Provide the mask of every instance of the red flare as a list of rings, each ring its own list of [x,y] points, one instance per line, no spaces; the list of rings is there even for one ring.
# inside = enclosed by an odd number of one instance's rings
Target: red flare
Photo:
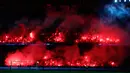
[[[82,36],[81,37],[81,38],[75,41],[76,43],[79,42],[85,42],[89,41],[103,43],[119,43],[120,41],[121,40],[115,37],[113,37],[109,38],[111,37],[106,37],[102,35],[95,35],[97,36],[93,35],[89,36],[91,35],[84,35]]]
[[[33,32],[32,32],[29,34],[31,36],[29,37],[33,39],[34,37],[35,39],[34,34]]]
[[[111,61],[110,60],[109,64],[114,67],[118,65],[114,62],[112,61]]]
[[[52,34],[52,35],[49,39],[48,37],[48,41],[55,42],[64,42],[65,40],[64,34],[62,32],[58,32],[58,30],[56,33]]]

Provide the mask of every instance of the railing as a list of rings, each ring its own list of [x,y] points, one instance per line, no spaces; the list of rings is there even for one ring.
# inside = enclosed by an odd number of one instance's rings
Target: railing
[[[61,70],[68,71],[72,70],[77,71],[130,71],[130,69],[128,68],[95,68],[81,67],[0,67],[0,70],[53,70],[51,71],[55,70],[53,71],[57,70]]]

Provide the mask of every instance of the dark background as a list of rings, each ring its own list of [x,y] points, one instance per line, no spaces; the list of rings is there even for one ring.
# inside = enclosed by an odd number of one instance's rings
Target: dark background
[[[14,23],[16,20],[20,20],[22,17],[26,17],[30,19],[29,20],[35,19],[39,19],[44,21],[44,19],[46,15],[47,4],[50,4],[55,7],[58,8],[62,5],[67,5],[71,7],[72,5],[76,5],[77,7],[77,12],[80,14],[97,14],[99,9],[102,9],[103,6],[108,3],[112,1],[113,0],[43,0],[27,1],[22,0],[18,1],[16,1],[10,0],[12,1],[8,1],[4,0],[6,1],[0,1],[0,33],[7,32],[8,32],[8,29],[13,27],[17,25],[18,24],[14,24]]]
[[[104,5],[104,4],[109,3],[107,0],[47,0],[31,1],[14,1],[10,0],[12,1],[1,1],[0,4],[0,24],[11,24],[11,23],[13,24],[15,20],[22,18],[24,16],[26,16],[30,18],[31,19],[39,18],[40,19],[44,19],[45,13],[45,8],[47,8],[46,6],[47,4],[51,4],[56,7],[57,7],[57,8],[61,6],[59,5],[68,5],[70,6],[75,5],[79,6],[78,10],[83,13],[85,12],[86,14],[89,13],[96,11]]]

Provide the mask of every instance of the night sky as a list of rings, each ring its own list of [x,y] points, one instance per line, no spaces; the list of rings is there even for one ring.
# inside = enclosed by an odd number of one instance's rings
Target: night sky
[[[33,1],[29,2],[25,1],[13,1],[3,2],[2,0],[0,7],[0,23],[2,23],[3,19],[5,22],[5,19],[7,24],[7,21],[10,21],[14,19],[18,19],[22,17],[23,16],[27,16],[31,18],[38,18],[42,17],[42,16],[45,12],[44,8],[47,8],[45,7],[47,3],[48,4],[52,4],[54,6],[59,7],[61,5],[70,5],[70,6],[74,4],[79,5],[80,7],[80,9],[82,9],[90,11],[94,10],[100,7],[102,1],[100,0],[88,0],[90,1],[86,0],[41,0],[37,1]]]
[[[7,28],[8,30],[7,26],[11,25],[10,28],[15,26],[17,25],[13,23],[17,20],[21,20],[20,19],[25,16],[26,18],[27,16],[30,20],[34,19],[37,19],[44,20],[44,19],[46,15],[46,11],[45,9],[47,5],[47,4],[51,4],[51,5],[56,7],[57,8],[61,6],[59,5],[70,5],[68,6],[76,5],[80,7],[77,10],[77,12],[85,14],[87,14],[95,12],[103,6],[105,4],[110,2],[107,2],[111,0],[106,0],[108,1],[104,0],[48,0],[30,1],[32,2],[28,1],[14,1],[10,0],[12,1],[1,1],[0,4],[0,28],[2,31],[2,32],[6,30]]]

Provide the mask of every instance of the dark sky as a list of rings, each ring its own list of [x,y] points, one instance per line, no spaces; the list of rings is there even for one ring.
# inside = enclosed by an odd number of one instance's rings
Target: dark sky
[[[0,1],[0,29],[4,31],[9,28],[6,27],[10,25],[8,24],[12,24],[11,27],[15,26],[14,23],[15,21],[20,19],[24,16],[26,16],[30,18],[30,20],[33,19],[42,19],[42,20],[44,19],[46,14],[45,12],[45,8],[47,8],[46,6],[47,4],[51,4],[56,7],[60,7],[60,5],[70,5],[68,6],[74,5],[78,5],[79,7],[80,8],[76,8],[80,11],[78,12],[86,13],[90,13],[94,11],[96,11],[104,4],[108,1],[111,1],[109,0],[38,0],[32,1],[34,0],[30,1],[20,0],[15,1],[17,0],[13,1],[15,0],[2,0],[4,1]]]
[[[21,1],[23,0],[19,1],[15,2],[17,1],[11,1],[13,0],[6,2],[1,2],[0,9],[0,11],[3,11],[1,12],[0,12],[1,14],[1,16],[2,14],[4,18],[5,17],[12,14],[15,15],[13,14],[17,15],[21,15],[22,17],[22,15],[37,14],[41,14],[45,5],[48,3],[50,3],[54,5],[55,6],[59,7],[61,5],[66,4],[70,5],[74,4],[81,5],[81,6],[86,8],[87,10],[87,8],[92,9],[99,7],[99,6],[101,2],[100,0],[43,0],[35,1],[37,0],[33,1],[29,2],[30,1],[26,2],[28,1]]]
[[[24,16],[30,17],[31,19],[35,18],[33,19],[38,18],[42,18],[40,19],[44,18],[45,14],[45,10],[44,9],[46,5],[47,4],[51,4],[58,7],[61,5],[66,5],[66,4],[70,5],[77,4],[75,5],[80,5],[80,9],[81,9],[83,13],[85,9],[86,10],[90,12],[94,10],[99,8],[103,2],[104,4],[106,0],[41,0],[29,1],[25,0],[27,1],[22,0],[18,1],[20,0],[15,1],[17,0],[13,1],[13,0],[6,1],[6,0],[4,2],[4,0],[0,2],[0,24],[5,24],[14,23],[15,20],[20,19]]]

